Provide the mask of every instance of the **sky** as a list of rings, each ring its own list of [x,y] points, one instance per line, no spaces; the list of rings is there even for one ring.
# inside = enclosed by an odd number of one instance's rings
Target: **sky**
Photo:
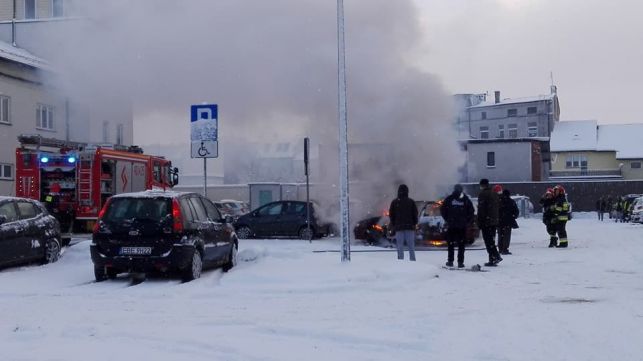
[[[501,91],[502,99],[549,93],[552,72],[561,105],[561,120],[595,119],[602,123],[643,123],[639,108],[640,89],[643,82],[643,23],[639,20],[643,9],[643,2],[627,0],[606,1],[598,0],[451,0],[447,1],[415,0],[421,11],[421,22],[425,37],[423,46],[413,60],[418,66],[438,76],[451,93],[479,93]]]

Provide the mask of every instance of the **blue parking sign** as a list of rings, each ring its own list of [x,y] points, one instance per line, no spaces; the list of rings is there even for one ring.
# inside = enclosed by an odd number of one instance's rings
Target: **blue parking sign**
[[[191,105],[191,141],[218,141],[218,104],[205,104],[203,105]]]

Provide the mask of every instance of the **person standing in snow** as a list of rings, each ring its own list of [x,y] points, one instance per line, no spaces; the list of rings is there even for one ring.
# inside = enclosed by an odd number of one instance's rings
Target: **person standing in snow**
[[[517,219],[519,215],[519,210],[515,201],[511,198],[511,194],[508,189],[504,189],[500,198],[499,217],[498,240],[498,247],[501,255],[511,255],[509,248],[512,229],[518,228]]]
[[[478,197],[478,207],[477,224],[481,230],[482,234],[488,254],[489,262],[485,263],[485,266],[496,266],[502,259],[496,247],[495,238],[496,229],[498,225],[499,211],[499,198],[498,194],[494,193],[490,187],[488,179],[480,179],[480,185],[481,191]]]
[[[398,259],[403,261],[404,257],[404,244],[406,244],[409,250],[409,257],[410,261],[415,261],[415,246],[416,226],[418,222],[418,211],[414,200],[409,197],[409,189],[405,184],[401,184],[398,189],[398,197],[392,201],[389,208],[390,226],[395,233]]]
[[[567,196],[563,187],[558,184],[554,189],[554,210],[555,214],[554,223],[556,232],[559,238],[557,248],[564,248],[568,247],[568,241],[567,237],[566,224],[569,219],[570,211],[570,205],[567,200]]]
[[[552,188],[548,188],[543,196],[540,201],[543,211],[543,216],[542,220],[546,227],[546,230],[550,237],[550,242],[549,247],[551,248],[556,247],[558,243],[558,239],[556,236],[556,228],[554,220],[555,216],[555,211],[554,207],[555,201],[554,196],[554,192]]]
[[[464,193],[461,184],[456,184],[452,193],[443,202],[440,208],[441,215],[446,223],[447,229],[448,254],[447,267],[453,267],[454,255],[456,244],[458,247],[458,254],[457,256],[458,268],[465,267],[464,262],[466,235],[467,228],[473,220],[475,211],[472,203],[468,196]]]

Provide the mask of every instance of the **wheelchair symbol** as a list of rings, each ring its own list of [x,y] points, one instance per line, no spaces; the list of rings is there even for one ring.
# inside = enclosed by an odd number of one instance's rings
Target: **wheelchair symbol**
[[[207,155],[211,154],[210,153],[207,149],[204,144],[204,142],[201,142],[201,145],[197,152],[199,156],[204,157]]]

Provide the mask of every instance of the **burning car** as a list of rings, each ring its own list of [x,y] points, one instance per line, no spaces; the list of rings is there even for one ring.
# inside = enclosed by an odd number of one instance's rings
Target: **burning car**
[[[387,246],[393,242],[390,241],[394,238],[389,229],[390,218],[389,218],[387,213],[383,214],[385,215],[366,218],[358,222],[354,228],[354,235],[355,239],[363,240],[370,245],[382,245]]]
[[[437,201],[431,201],[425,202],[420,211],[416,235],[416,245],[439,246],[447,246],[446,233],[447,230],[446,223],[440,213],[440,208],[442,205],[442,200]],[[473,244],[476,238],[480,237],[480,230],[473,220],[467,229],[466,236],[467,244]]]

